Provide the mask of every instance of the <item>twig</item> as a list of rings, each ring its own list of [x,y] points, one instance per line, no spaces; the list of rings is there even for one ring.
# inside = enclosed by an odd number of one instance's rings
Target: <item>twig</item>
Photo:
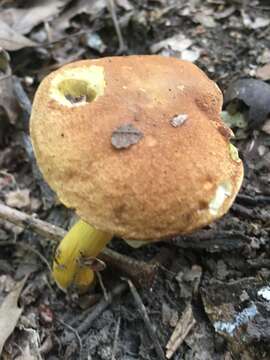
[[[231,251],[244,248],[251,243],[253,237],[249,237],[238,231],[222,231],[204,230],[200,230],[188,236],[176,236],[172,241],[175,245],[182,248],[186,248],[198,250],[202,250],[207,251],[211,253],[215,253],[225,251]]]
[[[55,241],[60,241],[67,233],[64,229],[41,220],[36,217],[17,210],[0,203],[0,218],[10,222],[20,227],[31,230],[43,236]],[[111,264],[124,272],[141,285],[149,284],[152,280],[157,272],[157,264],[149,264],[143,261],[139,261],[118,253],[105,247],[99,257],[103,260]]]
[[[82,335],[87,332],[94,320],[96,320],[99,316],[112,302],[115,297],[120,295],[121,294],[127,289],[127,285],[123,283],[117,285],[112,291],[108,293],[108,298],[106,301],[104,298],[93,308],[89,309],[82,314],[80,318],[81,318],[81,324],[78,326],[77,331],[79,335]],[[63,344],[65,345],[69,343],[72,339],[73,337],[70,333],[70,335],[65,337],[65,339],[63,339]]]
[[[147,263],[143,261],[136,260],[132,258],[114,251],[106,247],[99,256],[105,263],[108,263],[123,272],[140,286],[147,286],[147,287],[151,286],[157,273],[159,265],[158,262],[151,262]]]
[[[166,359],[170,359],[179,347],[181,345],[192,328],[195,325],[196,321],[193,315],[192,308],[191,304],[189,304],[183,313],[183,314],[178,323],[166,347],[167,351],[166,352]]]
[[[111,360],[116,360],[116,356],[118,340],[119,336],[121,320],[121,318],[119,315],[116,325],[115,334],[114,339],[112,353]]]
[[[243,194],[239,194],[236,199],[236,202],[243,205],[250,206],[266,205],[270,205],[270,196],[266,195],[256,195],[253,197]]]
[[[141,315],[143,319],[148,333],[150,338],[152,341],[157,355],[159,360],[165,360],[165,356],[158,339],[152,326],[148,315],[145,307],[140,297],[140,296],[132,282],[128,279],[126,279],[127,282],[136,304]]]
[[[118,54],[121,54],[125,52],[126,48],[123,38],[120,26],[119,25],[119,24],[116,13],[115,8],[114,0],[107,0],[107,6],[111,16],[114,25],[118,40],[119,43]]]
[[[25,213],[12,208],[0,203],[0,218],[10,222],[18,226],[26,229],[30,229],[42,236],[58,241],[62,239],[66,235],[66,231],[54,225],[48,223],[39,219],[33,215],[29,215]]]
[[[102,276],[98,270],[96,273],[99,283],[100,286],[102,290],[105,300],[108,300],[108,293],[104,285],[103,281]]]

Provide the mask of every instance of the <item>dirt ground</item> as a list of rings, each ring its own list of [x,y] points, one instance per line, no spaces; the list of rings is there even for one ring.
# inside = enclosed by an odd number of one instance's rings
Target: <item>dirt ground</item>
[[[75,291],[65,295],[53,282],[48,269],[56,247],[55,241],[36,234],[30,227],[22,228],[0,219],[0,345],[5,343],[1,359],[20,359],[155,360],[165,359],[166,346],[175,328],[179,329],[173,360],[270,359],[270,168],[270,117],[265,116],[250,118],[246,112],[265,96],[264,89],[259,88],[249,103],[240,109],[244,114],[241,123],[229,119],[236,135],[235,141],[245,165],[245,179],[240,193],[228,214],[214,224],[189,236],[173,238],[169,241],[134,249],[119,239],[114,239],[109,246],[117,252],[148,263],[158,263],[154,278],[143,284],[133,279],[139,298],[135,296],[124,279],[128,274],[109,263],[102,275],[104,285],[110,299],[104,300],[104,292],[99,284],[81,297]],[[270,78],[270,1],[236,0],[178,0],[114,0],[114,10],[110,10],[111,1],[99,0],[51,0],[25,1],[1,0],[0,5],[0,109],[0,202],[65,229],[75,221],[72,211],[66,209],[44,183],[34,163],[27,135],[30,107],[36,88],[45,75],[65,64],[78,59],[94,58],[119,54],[159,54],[181,58],[194,62],[218,83],[224,94],[233,81],[244,78],[262,79],[266,85]],[[124,44],[119,41],[113,19],[116,13]],[[142,314],[140,299],[143,303],[149,318]],[[270,97],[266,101],[270,115]]]

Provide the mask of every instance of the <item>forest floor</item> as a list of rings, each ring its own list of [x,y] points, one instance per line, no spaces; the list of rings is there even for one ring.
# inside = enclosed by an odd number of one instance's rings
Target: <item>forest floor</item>
[[[55,241],[37,234],[29,228],[22,228],[0,219],[0,344],[5,343],[1,359],[21,359],[156,360],[165,359],[166,347],[173,332],[177,327],[179,344],[175,343],[172,360],[270,359],[270,119],[255,116],[251,130],[246,115],[241,123],[234,123],[235,140],[245,167],[245,178],[241,191],[229,213],[216,223],[189,236],[173,238],[169,241],[134,249],[119,239],[114,239],[110,245],[111,249],[135,259],[158,264],[153,281],[147,285],[133,281],[150,319],[145,319],[141,312],[142,306],[123,277],[128,275],[109,264],[102,274],[104,287],[112,298],[106,301],[100,284],[83,296],[63,293],[52,281],[48,267],[52,260],[56,245]],[[106,0],[68,0],[22,1],[2,0],[0,7],[0,202],[65,229],[74,222],[74,215],[62,205],[41,179],[33,162],[27,140],[30,105],[38,85],[45,75],[65,64],[76,60],[116,55],[120,52],[112,14]],[[245,77],[270,81],[270,7],[268,1],[212,0],[205,1],[149,0],[115,0],[115,9],[124,44],[120,49],[121,54],[162,54],[192,61],[207,73],[225,93],[232,82]],[[264,96],[258,90],[248,106],[257,106],[256,101]]]

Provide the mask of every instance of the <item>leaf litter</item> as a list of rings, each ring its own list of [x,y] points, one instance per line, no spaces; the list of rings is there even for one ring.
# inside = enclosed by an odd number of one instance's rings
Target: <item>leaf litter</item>
[[[12,291],[5,298],[0,306],[0,355],[2,354],[3,348],[6,341],[10,335],[11,335],[15,328],[22,313],[23,308],[18,307],[18,300],[27,278],[24,279],[17,283]]]

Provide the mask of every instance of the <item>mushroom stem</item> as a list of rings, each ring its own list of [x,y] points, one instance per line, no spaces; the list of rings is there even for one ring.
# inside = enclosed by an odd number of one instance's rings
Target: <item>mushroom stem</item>
[[[79,220],[69,231],[58,246],[55,254],[53,266],[53,277],[60,288],[65,291],[72,286],[74,286],[81,292],[87,289],[94,280],[94,273],[91,267],[91,262],[102,250],[112,238],[112,235],[96,229],[82,220]]]

